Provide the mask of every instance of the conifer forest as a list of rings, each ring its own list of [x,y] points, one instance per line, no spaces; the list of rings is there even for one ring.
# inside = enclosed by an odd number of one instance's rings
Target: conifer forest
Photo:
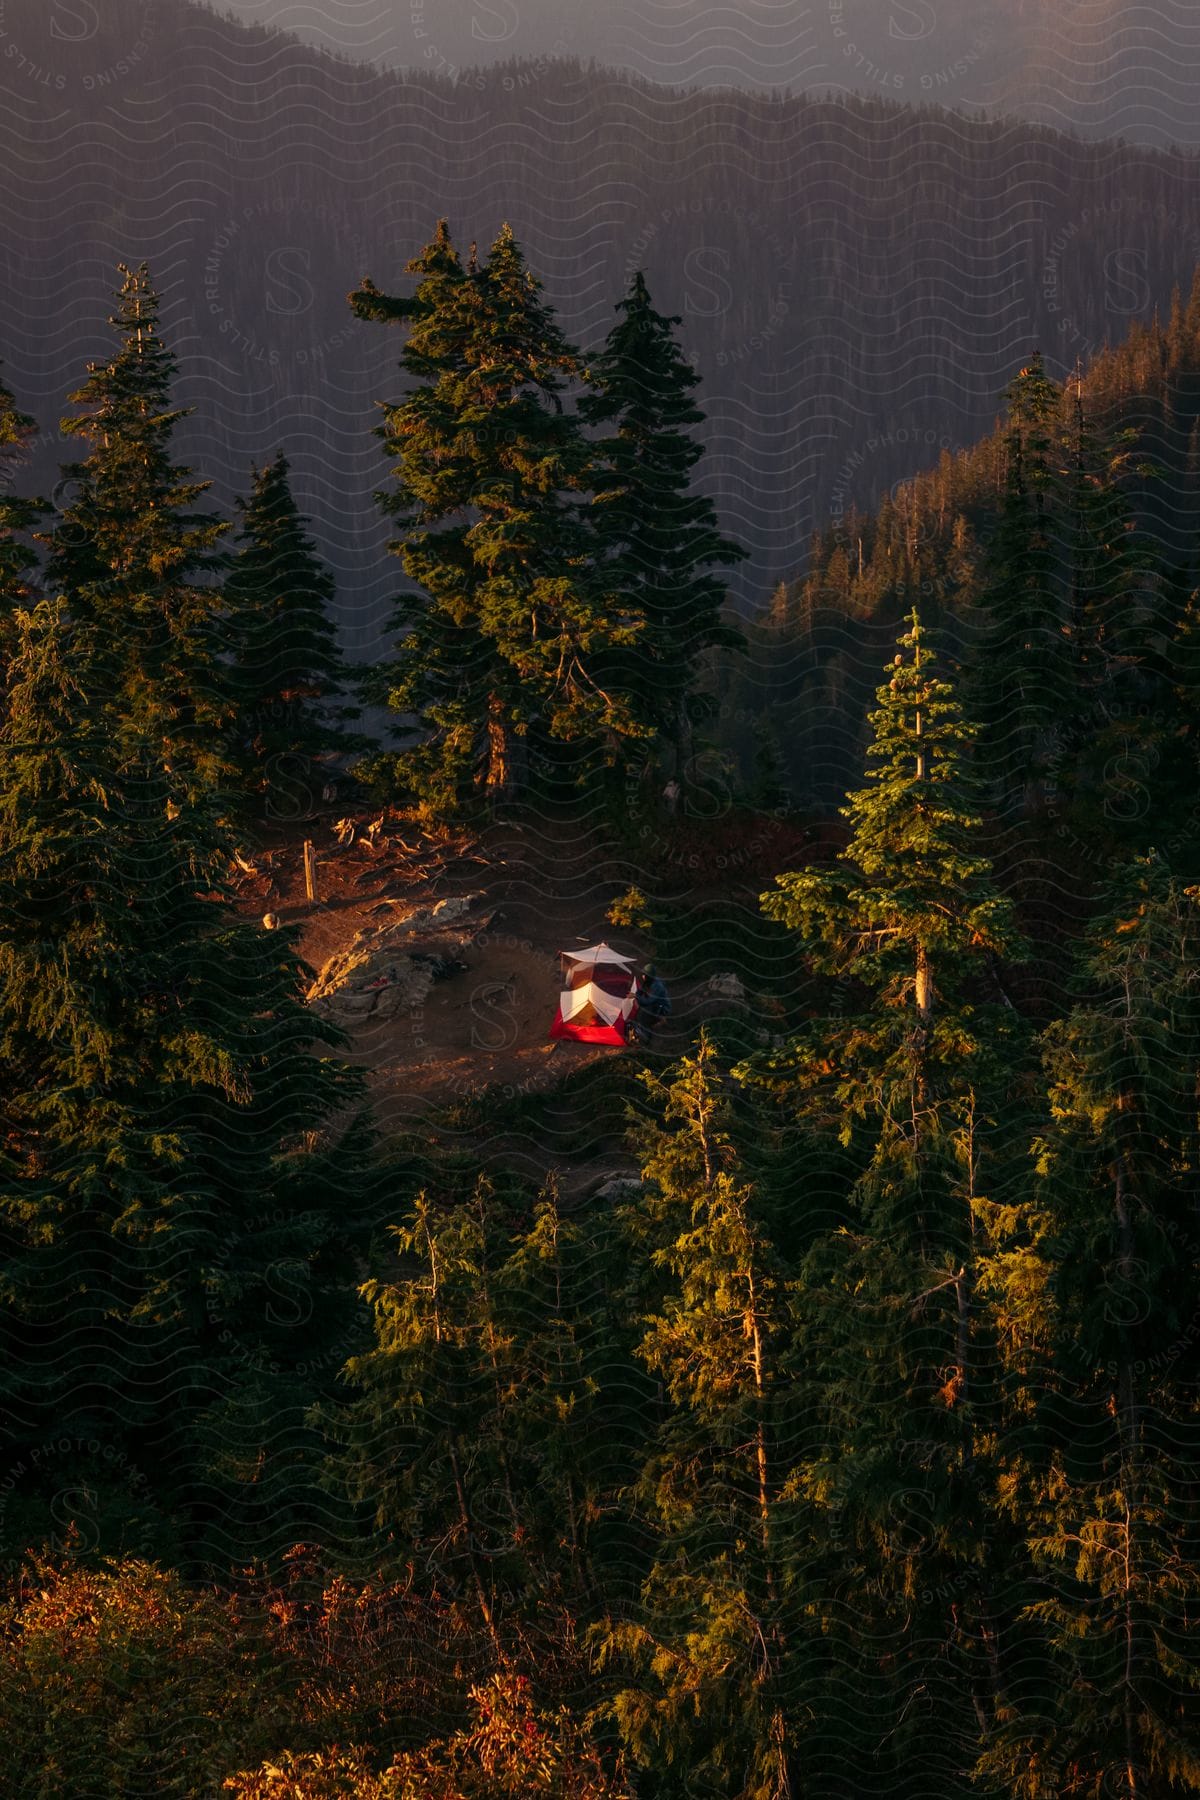
[[[0,1795],[25,1800],[1145,1800],[1200,1794],[1200,150],[1200,37],[1181,0],[813,0],[618,0],[603,14],[579,0],[0,0],[0,1543]]]

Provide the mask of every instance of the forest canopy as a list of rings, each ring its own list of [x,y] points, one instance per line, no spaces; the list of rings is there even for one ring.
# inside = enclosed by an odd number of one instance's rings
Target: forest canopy
[[[184,332],[149,263],[129,260],[72,376],[54,493],[37,497],[41,430],[19,381],[0,386],[0,1512],[0,1786],[14,1794],[400,1800],[828,1800],[1090,1800],[1200,1793],[1200,1329],[1197,1325],[1200,1008],[1196,484],[1200,470],[1200,279],[1095,356],[992,345],[1005,377],[997,429],[867,505],[851,502],[749,619],[735,580],[764,540],[720,466],[720,357],[647,267],[612,282],[586,350],[519,226],[496,217],[477,241],[423,211],[373,271],[337,257],[344,356],[382,400],[359,417],[332,365],[301,365],[290,314],[258,340],[279,426],[231,382],[207,414],[243,407],[219,461],[190,405],[216,368],[203,278],[187,277],[203,332]],[[390,562],[387,642],[346,658],[336,630],[349,577],[306,510],[304,450],[283,427],[298,367],[363,440],[343,472]],[[904,245],[954,204],[937,170],[946,116],[745,96],[740,117],[805,140],[818,209],[841,179],[813,153],[824,132],[866,134]],[[676,990],[634,1037],[562,1047],[517,997],[531,965],[545,988],[599,916],[645,995]],[[962,135],[963,168],[986,184],[1034,144],[1044,173],[1181,195],[1192,175],[1171,162],[990,124]],[[730,129],[732,100],[699,94],[637,112],[638,87],[574,68],[548,75],[542,103],[581,85],[678,146]],[[392,79],[294,52],[314,106],[398,91]],[[810,278],[883,314],[893,273],[830,253]],[[478,121],[485,99],[425,83],[423,102]],[[153,183],[140,167],[117,209],[123,234]],[[778,476],[793,505],[809,476],[798,451]],[[513,1079],[483,1079],[498,1033]],[[765,259],[736,271],[751,308]],[[229,142],[260,130],[239,100]]]

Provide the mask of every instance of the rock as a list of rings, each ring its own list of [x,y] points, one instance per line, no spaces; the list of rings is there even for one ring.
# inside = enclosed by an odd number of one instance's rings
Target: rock
[[[462,947],[459,935],[442,935],[445,927],[462,918],[480,896],[468,895],[446,899],[429,908],[416,910],[398,919],[393,917],[359,932],[352,944],[334,954],[320,971],[307,994],[309,1003],[337,1022],[352,1025],[397,1017],[421,1005],[435,980],[465,968],[455,953]],[[416,947],[432,937],[435,948]]]
[[[315,1003],[326,1016],[339,1022],[361,1022],[374,1013],[378,999],[378,994],[346,989],[323,997]]]
[[[377,991],[375,1008],[372,1017],[390,1019],[406,1014],[422,1004],[430,986],[428,973],[420,964],[406,962],[386,988]]]
[[[272,912],[267,912],[263,917],[262,921],[263,927],[267,930],[274,930],[278,928],[279,922],[278,916]]]
[[[432,974],[426,966],[387,948],[356,956],[353,950],[330,960],[309,996],[310,1003],[335,1022],[351,1025],[397,1017],[422,1004],[432,984]]]
[[[740,1004],[746,1004],[746,990],[740,977],[734,972],[713,974],[708,983],[708,992],[714,997],[728,1000]]]
[[[478,894],[448,897],[428,907],[405,911],[402,916],[379,928],[387,933],[390,941],[396,943],[420,934],[439,931],[462,920],[482,896]],[[404,896],[384,896],[371,908],[372,916],[409,906]],[[490,919],[490,914],[488,919],[479,921],[475,928],[483,930]]]
[[[592,1197],[605,1200],[618,1201],[642,1189],[644,1184],[640,1176],[618,1171],[601,1177],[599,1183],[592,1191]]]

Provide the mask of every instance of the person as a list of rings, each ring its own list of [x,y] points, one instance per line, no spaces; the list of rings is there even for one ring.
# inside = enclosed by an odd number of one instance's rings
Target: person
[[[638,994],[638,1023],[641,1033],[648,1039],[653,1030],[671,1013],[672,1007],[669,993],[654,964],[650,963],[646,966]]]

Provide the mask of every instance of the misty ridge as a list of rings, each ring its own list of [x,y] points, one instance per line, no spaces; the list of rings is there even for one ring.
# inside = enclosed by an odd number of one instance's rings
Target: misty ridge
[[[353,656],[376,647],[398,579],[372,493],[384,478],[376,404],[398,394],[397,335],[352,318],[345,295],[367,273],[387,291],[406,291],[404,266],[445,214],[459,243],[486,242],[509,220],[570,337],[589,351],[600,342],[634,271],[644,269],[657,305],[679,316],[708,417],[698,483],[753,554],[733,580],[734,600],[747,611],[803,565],[811,534],[992,427],[1003,388],[1035,344],[1058,376],[1166,306],[1200,261],[1200,174],[1193,157],[1116,142],[1089,142],[1014,119],[986,120],[888,98],[670,89],[634,76],[547,55],[483,67],[468,78],[380,71],[177,0],[111,0],[89,30],[34,0],[6,0],[0,45],[8,176],[0,224],[7,297],[0,349],[12,387],[42,428],[31,480],[50,490],[64,451],[55,426],[87,360],[108,353],[107,318],[116,262],[148,260],[164,297],[164,329],[181,362],[178,403],[196,409],[181,432],[184,449],[225,507],[248,486],[250,467],[284,448],[320,545],[340,577],[340,618]]]
[[[1158,147],[1197,145],[1200,127],[1191,98],[1200,69],[1200,33],[1187,0],[1160,0],[1152,7],[1133,7],[1125,0],[849,0],[609,0],[601,7],[563,0],[325,0],[318,12],[296,0],[229,0],[224,10],[247,23],[290,30],[341,55],[468,80],[497,61],[565,54],[627,70],[654,82],[880,94],[909,103],[934,100],[971,112],[1008,113],[1090,136],[1120,136]]]

